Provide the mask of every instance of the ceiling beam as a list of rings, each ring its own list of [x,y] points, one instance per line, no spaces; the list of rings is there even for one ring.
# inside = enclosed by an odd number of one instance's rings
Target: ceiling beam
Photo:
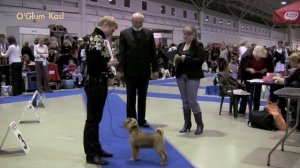
[[[209,0],[205,5],[205,1],[207,0],[203,0],[203,2],[202,6],[205,6],[207,8],[213,1],[214,0]]]
[[[200,10],[202,8],[197,4],[196,3],[194,0],[190,0],[190,1],[194,6],[194,8],[195,6],[197,10]]]
[[[225,6],[227,10],[231,13],[231,15],[237,18],[239,18],[237,14],[233,12],[233,11],[228,5],[228,0],[225,0]]]
[[[258,17],[263,18],[269,21],[273,20],[272,19],[271,14],[269,17],[265,15],[267,14],[265,13],[266,14],[260,13],[257,11],[254,12],[253,10],[250,10],[246,8],[242,8],[242,7],[232,3],[224,3],[224,1],[222,2],[223,1],[218,1],[218,3],[220,3],[226,6],[227,4],[227,10],[228,8],[239,9],[237,10],[248,12],[245,14],[249,14],[254,15]]]

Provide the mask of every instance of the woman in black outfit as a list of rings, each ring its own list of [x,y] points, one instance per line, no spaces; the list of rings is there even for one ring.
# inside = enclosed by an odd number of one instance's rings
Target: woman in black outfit
[[[21,51],[21,55],[24,56],[24,54],[27,54],[29,56],[29,60],[32,61],[34,61],[35,58],[31,49],[29,46],[29,42],[26,41],[23,46]]]
[[[184,124],[183,128],[179,132],[181,133],[189,131],[192,125],[191,122],[191,112],[193,112],[195,120],[197,126],[195,134],[202,134],[204,126],[202,119],[202,113],[198,102],[197,101],[197,95],[200,82],[200,79],[205,77],[202,70],[202,65],[204,61],[204,51],[203,44],[197,41],[197,31],[195,27],[191,26],[186,26],[183,30],[183,34],[184,42],[179,44],[177,48],[178,50],[178,54],[175,58],[176,66],[176,79],[177,83],[180,93],[182,101],[182,106],[184,117]]]
[[[117,24],[115,20],[112,16],[105,16],[100,19],[98,25],[94,30],[89,39],[86,49],[87,75],[84,88],[87,98],[87,117],[85,122],[84,135],[84,148],[86,156],[86,162],[92,164],[107,165],[108,161],[105,160],[101,157],[111,157],[114,155],[104,150],[99,141],[99,124],[102,118],[104,107],[107,95],[108,87],[107,85],[109,68],[117,64],[117,60],[112,59],[108,48],[109,43],[107,41],[103,41],[108,37],[111,36],[113,32],[118,28]]]

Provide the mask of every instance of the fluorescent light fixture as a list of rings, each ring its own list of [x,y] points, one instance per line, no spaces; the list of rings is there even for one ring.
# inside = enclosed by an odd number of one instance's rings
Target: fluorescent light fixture
[[[281,3],[282,5],[286,5],[287,2],[286,1],[282,1]]]

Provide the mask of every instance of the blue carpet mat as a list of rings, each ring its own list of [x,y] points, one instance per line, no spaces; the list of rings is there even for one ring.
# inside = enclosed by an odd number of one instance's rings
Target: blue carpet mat
[[[176,79],[174,78],[165,78],[167,79],[159,80],[150,80],[149,83],[151,85],[162,85],[164,84],[176,82]],[[210,77],[214,77],[215,75],[215,73],[206,73],[204,74],[205,78]],[[176,85],[176,86],[178,85],[174,84],[172,86]]]
[[[141,160],[135,162],[130,160],[131,156],[131,152],[129,140],[129,134],[127,130],[123,127],[123,123],[126,117],[126,106],[124,101],[120,97],[115,94],[109,94],[106,104],[103,116],[103,119],[101,123],[99,132],[100,136],[100,140],[102,145],[104,149],[113,153],[114,157],[108,159],[110,163],[109,165],[104,167],[117,168],[123,167],[130,168],[151,168],[160,167],[160,158],[154,149],[140,149],[139,159]],[[177,168],[181,167],[190,168],[194,166],[189,163],[175,148],[166,141],[165,145],[165,149],[168,155],[169,161],[167,167]],[[155,131],[151,128],[143,129],[143,131],[147,132],[151,132]]]
[[[46,93],[46,98],[51,98],[67,96],[82,94],[84,92],[83,89],[77,89],[75,90],[69,90],[61,91],[50,93]],[[16,102],[29,101],[31,98],[32,94],[28,95],[27,95],[8,97],[4,97],[0,98],[0,104],[12,103]],[[177,99],[181,99],[180,95],[178,94],[162,93],[148,92],[147,96],[149,97],[162,98]],[[201,95],[203,96],[198,96],[197,99],[199,101],[216,102],[220,102],[220,97],[215,96],[211,96]],[[119,94],[126,94],[126,91],[124,90],[113,90],[112,93]],[[262,100],[261,102],[261,106],[265,106],[266,105],[266,101]],[[225,97],[224,102],[225,103],[229,103],[229,99]]]
[[[104,149],[110,151],[114,153],[114,158],[109,158],[110,164],[108,167],[116,168],[123,167],[129,168],[134,167],[146,167],[144,168],[160,167],[160,159],[158,155],[154,149],[142,149],[140,152],[140,161],[134,162],[129,160],[131,156],[130,146],[128,138],[129,135],[127,130],[123,128],[123,123],[126,117],[125,106],[125,102],[118,96],[115,94],[126,94],[126,90],[114,90],[110,95],[109,93],[100,129],[100,139]],[[185,168],[194,167],[187,160],[166,141],[165,148],[168,154],[169,158],[168,167],[187,167]],[[68,90],[55,92],[46,94],[46,98],[51,98],[67,96],[76,95],[80,94],[85,95],[83,89],[77,89],[75,90]],[[30,95],[26,95],[11,97],[6,97],[0,98],[0,104],[10,103],[17,102],[26,101],[30,100],[32,94]],[[162,93],[148,92],[148,97],[162,98],[175,99],[180,99],[180,95],[178,94]],[[220,102],[220,98],[213,96],[198,96],[198,101],[216,102]],[[150,128],[143,131],[147,132],[153,132],[153,129]],[[262,101],[262,105],[265,105],[265,101]],[[225,99],[225,102],[228,103],[228,99]],[[84,95],[84,100],[86,101],[86,97]],[[171,79],[170,81],[175,79]]]

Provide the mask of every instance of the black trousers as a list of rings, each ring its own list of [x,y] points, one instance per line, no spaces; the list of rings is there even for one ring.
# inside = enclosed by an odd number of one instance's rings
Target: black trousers
[[[49,86],[49,78],[48,74],[49,76],[48,66],[46,65],[44,66],[42,61],[36,61],[35,64],[36,71],[37,87],[38,92],[44,92],[42,91],[49,92],[51,90]]]
[[[275,102],[278,101],[278,107],[280,108],[281,112],[284,117],[285,120],[286,113],[286,109],[285,111],[286,105],[286,103],[285,98],[280,97],[274,94],[275,91],[280,89],[284,88],[284,85],[280,85],[275,84],[271,85],[270,86],[270,92],[269,99],[271,102]]]
[[[140,124],[142,124],[146,123],[145,117],[146,107],[146,101],[148,86],[149,82],[149,78],[139,77],[125,77],[126,86],[127,96],[127,118],[134,118],[138,120],[139,125]],[[137,119],[136,113],[137,113],[136,108],[136,93],[138,96],[138,104],[137,108],[138,112],[138,117]]]
[[[253,108],[252,110],[254,111],[259,110],[260,104],[260,97],[262,85],[257,84],[252,86],[249,84],[251,83],[246,82],[246,90],[249,92],[251,92],[251,86],[252,88],[253,86],[253,91],[252,89],[253,95]],[[243,97],[242,97],[240,105],[240,113],[245,113],[248,100],[249,99],[245,96]]]
[[[11,71],[11,79],[12,89],[13,95],[18,95],[22,94],[22,82],[23,84],[22,77],[22,63],[20,62],[15,62],[10,65]]]
[[[85,91],[87,98],[87,116],[85,124],[84,133],[84,149],[87,157],[92,157],[100,153],[102,150],[101,144],[99,140],[99,123],[101,122],[105,103],[107,96],[107,90],[108,92],[107,84],[107,80],[103,79],[102,79],[100,83],[100,77],[99,79],[95,78],[90,78],[89,80],[85,81]]]

